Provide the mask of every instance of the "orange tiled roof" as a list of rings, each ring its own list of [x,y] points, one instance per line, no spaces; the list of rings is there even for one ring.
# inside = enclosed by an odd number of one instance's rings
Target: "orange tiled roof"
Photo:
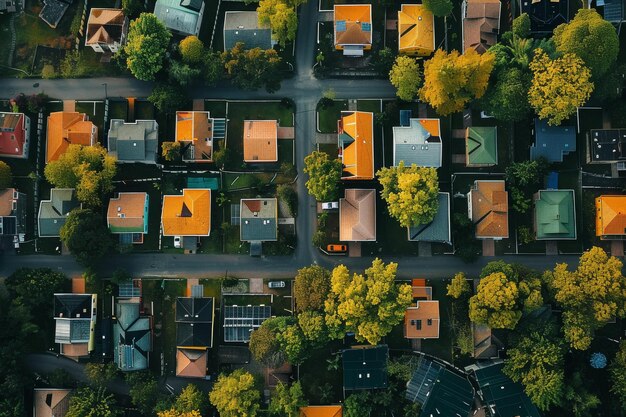
[[[508,238],[509,234],[508,225],[508,193],[505,189],[505,182],[501,180],[491,181],[487,181],[477,180],[470,192],[471,198],[471,206],[472,220],[476,225],[476,238]]]
[[[211,189],[183,189],[183,195],[165,195],[163,198],[162,217],[162,227],[164,236],[209,236],[211,227]]]
[[[339,237],[340,241],[372,241],[376,240],[376,190],[348,189],[345,192],[345,198],[341,198],[339,202],[339,210],[340,224]]]
[[[413,55],[426,56],[431,54],[435,50],[434,31],[434,17],[432,13],[424,8],[422,4],[401,4],[401,10],[398,15],[399,52]]]
[[[417,299],[432,300],[432,287],[426,285],[426,279],[412,279],[412,295],[413,299]]]
[[[604,195],[596,198],[596,236],[626,236],[626,195]]]
[[[144,222],[144,211],[147,197],[147,193],[143,192],[122,192],[115,198],[110,199],[107,212],[107,223],[109,228],[114,232],[116,230],[130,230],[139,229],[143,230]]]
[[[439,301],[427,300],[429,301],[418,301],[416,305],[408,308],[405,313],[404,328],[404,336],[409,339],[426,338],[439,338],[440,318],[439,305]]]
[[[97,132],[97,128],[88,118],[86,114],[75,112],[53,112],[48,116],[46,155],[46,162],[51,162],[57,160],[66,151],[70,144],[76,144],[86,146],[92,146],[96,140]]]
[[[334,9],[335,35],[335,45],[362,45],[371,46],[372,40],[371,13],[371,4],[353,4],[349,5],[345,4],[335,4]],[[345,22],[345,30],[341,27],[337,23],[340,22]],[[363,30],[363,24],[369,25],[369,30]]]
[[[206,376],[206,371],[208,359],[208,353],[206,349],[177,349],[176,358],[176,376],[182,377],[203,378]]]
[[[245,120],[243,132],[244,161],[253,163],[260,162],[276,162],[278,159],[277,134],[278,130],[278,122],[275,120]]]
[[[309,406],[300,408],[300,417],[342,417],[343,414],[341,405],[319,405],[317,406]]]
[[[84,294],[86,290],[86,287],[85,278],[81,276],[77,276],[79,277],[73,277],[72,280],[72,293],[75,294]]]
[[[374,179],[373,132],[373,113],[357,111],[355,112],[342,112],[342,117],[340,121],[340,126],[339,135],[345,134],[354,140],[343,148],[342,157],[344,168],[344,173],[349,173],[341,178],[343,179]]]
[[[125,17],[121,9],[97,8],[92,8],[88,20],[86,34],[86,45],[89,45],[99,43],[106,43],[121,42],[122,32],[121,27],[124,25]],[[116,29],[118,25],[120,28]]]

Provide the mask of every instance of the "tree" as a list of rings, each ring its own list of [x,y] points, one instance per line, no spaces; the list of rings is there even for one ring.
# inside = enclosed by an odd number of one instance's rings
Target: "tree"
[[[167,84],[158,84],[153,89],[148,99],[161,113],[169,113],[184,106],[188,100],[186,93],[181,88]]]
[[[144,3],[140,0],[122,0],[122,8],[125,16],[131,18],[136,16],[143,11],[143,7]]]
[[[451,283],[447,285],[447,295],[455,299],[459,299],[470,293],[471,289],[466,277],[463,272],[458,272],[451,281]]]
[[[87,363],[84,368],[84,372],[87,378],[91,384],[95,388],[102,387],[106,387],[117,375],[117,369],[114,363],[105,364],[91,363]]]
[[[210,402],[217,410],[221,417],[255,417],[259,409],[260,393],[255,387],[255,381],[253,376],[242,369],[238,369],[228,375],[221,374],[214,385],[212,390],[209,395]]]
[[[155,75],[162,69],[164,59],[171,35],[171,34],[164,24],[153,13],[142,13],[139,17],[131,22],[129,28],[127,42],[124,47],[124,51],[127,56],[127,66],[135,78],[145,81],[151,81],[155,79]]]
[[[328,236],[326,231],[322,229],[317,229],[319,230],[316,230],[312,237],[312,245],[317,248],[321,248],[324,247],[328,240]]]
[[[426,10],[428,10],[438,17],[443,17],[448,15],[452,12],[453,6],[451,0],[424,0],[423,3]]]
[[[0,190],[2,190],[8,188],[12,185],[12,174],[10,166],[5,162],[4,161],[0,161]]]
[[[107,254],[108,250],[113,246],[109,231],[105,226],[100,215],[88,209],[74,209],[68,215],[65,223],[60,230],[60,236],[61,240],[69,249],[76,258],[81,264],[88,265],[100,259]]]
[[[181,412],[176,409],[177,408],[172,407],[171,409],[160,411],[157,412],[157,417],[202,417],[202,416],[197,410],[193,410],[189,412]]]
[[[512,31],[514,35],[523,38],[529,38],[531,31],[531,23],[529,15],[527,13],[523,13],[516,17],[513,21]]]
[[[351,279],[349,270],[342,264],[333,269],[331,277],[331,291],[325,305],[326,323],[329,329],[329,333],[332,338],[342,338],[346,331],[354,332],[357,340],[375,345],[399,323],[403,320],[405,311],[412,301],[411,285],[405,284],[398,285],[394,282],[397,268],[397,263],[385,264],[378,258],[373,261],[372,266],[365,270],[365,275],[354,273]]]
[[[434,57],[424,63],[424,84],[420,91],[420,98],[428,103],[442,116],[463,110],[470,101],[483,96],[487,88],[489,79],[494,66],[495,56],[489,52],[479,55],[475,50],[471,49],[460,55],[458,51],[446,52],[440,49],[435,52]]]
[[[5,280],[5,285],[9,296],[12,300],[17,301],[33,314],[34,318],[34,323],[41,323],[53,308],[53,297],[54,293],[63,292],[68,289],[68,282],[67,278],[64,274],[48,268],[39,268],[35,269],[27,268],[19,268]],[[25,318],[24,323],[29,322]]]
[[[453,239],[455,243],[455,255],[462,259],[464,262],[469,263],[473,262],[480,257],[482,247],[478,240],[475,237],[475,226],[465,213],[454,213],[452,217],[452,226]]]
[[[609,369],[612,386],[610,391],[618,397],[623,407],[626,405],[626,341],[621,341],[620,344],[619,349],[615,357],[611,362]]]
[[[563,54],[574,54],[579,57],[590,70],[594,80],[598,81],[611,67],[616,62],[619,52],[619,39],[615,28],[612,23],[604,19],[593,9],[579,9],[574,18],[570,22],[559,25],[554,31],[553,38],[557,51]]]
[[[98,145],[94,146],[69,145],[68,149],[58,159],[47,164],[44,171],[46,179],[55,186],[61,188],[75,188],[77,197],[81,202],[90,207],[100,207],[104,196],[113,190],[112,180],[117,171],[116,159],[108,154],[107,150]]]
[[[288,184],[282,184],[277,187],[276,192],[276,196],[287,205],[288,209],[292,216],[297,216],[298,201],[298,197],[296,192],[292,186]]]
[[[483,99],[483,106],[486,112],[499,120],[510,122],[520,121],[526,119],[531,109],[528,99],[528,93],[531,81],[531,77],[529,73],[515,67],[503,69],[497,73],[496,82],[487,91]]]
[[[293,364],[300,365],[308,356],[308,342],[299,326],[295,323],[292,323],[280,329],[276,334],[276,338],[279,342],[282,350],[285,354],[288,361]]]
[[[259,48],[245,49],[244,43],[237,43],[231,50],[222,52],[222,58],[227,75],[231,80],[235,86],[245,90],[256,90],[263,85],[269,93],[277,91],[280,87],[280,82],[282,78],[282,73],[280,69],[282,61],[277,52],[273,49],[265,50]]]
[[[133,372],[125,374],[126,381],[130,387],[129,393],[131,398],[132,403],[143,415],[148,416],[153,415],[156,405],[159,400],[160,395],[157,380],[147,371],[145,372]]]
[[[410,101],[417,97],[419,88],[422,80],[419,65],[415,59],[407,56],[398,56],[389,74],[390,83],[397,89],[396,94],[401,100]]]
[[[407,227],[429,223],[433,220],[438,210],[438,196],[439,188],[436,168],[419,167],[414,164],[407,168],[401,160],[397,167],[383,168],[377,172],[377,176],[383,188],[381,196],[387,203],[390,216],[398,220],[402,227]]]
[[[108,394],[103,387],[97,388],[84,387],[76,390],[70,399],[66,417],[115,417],[121,414],[116,407],[116,403],[112,394]]]
[[[224,71],[225,69],[221,54],[218,52],[210,51],[205,51],[203,63],[203,72],[206,85],[213,86],[220,80],[224,78]]]
[[[563,328],[565,339],[574,349],[585,350],[589,348],[595,331],[604,326],[607,322],[616,317],[622,318],[626,316],[626,279],[622,274],[622,262],[614,257],[609,257],[603,249],[598,247],[593,247],[580,257],[579,264],[575,271],[569,271],[567,263],[557,264],[553,271],[545,271],[543,278],[555,301],[561,306],[563,313]]]
[[[328,339],[328,334],[325,323],[323,314],[316,311],[304,311],[297,316],[298,324],[306,340],[311,343],[312,346],[322,346]]]
[[[231,159],[231,153],[229,148],[223,147],[213,153],[213,159],[216,166],[221,167],[227,166],[230,163]]]
[[[175,161],[181,158],[181,142],[162,142],[162,154],[163,158],[167,161]]]
[[[279,382],[271,398],[269,406],[269,413],[276,417],[298,417],[300,414],[300,408],[306,406],[307,402],[305,398],[301,387],[300,382],[296,382],[289,386]]]
[[[557,125],[575,113],[576,109],[584,104],[589,98],[594,87],[591,77],[591,72],[584,64],[583,60],[570,52],[556,59],[550,59],[542,49],[537,49],[530,65],[533,76],[529,92],[529,103],[536,111],[540,119],[547,119],[550,125]]]
[[[370,392],[366,391],[361,391],[350,395],[345,399],[343,417],[366,417],[371,416],[372,409],[371,400],[371,396]]]
[[[253,357],[258,361],[271,368],[276,368],[283,364],[286,356],[276,335],[280,326],[279,320],[269,319],[262,323],[262,325],[252,333],[250,338],[249,347]]]
[[[598,407],[601,403],[599,399],[596,395],[588,391],[588,380],[583,380],[583,377],[579,371],[577,371],[567,378],[568,384],[566,387],[564,397],[564,402],[572,410],[574,417],[585,417],[592,415],[591,411]]]
[[[298,22],[295,8],[290,6],[283,0],[261,0],[257,9],[259,25],[267,27],[268,25],[272,29],[273,38],[277,40],[280,45],[284,47],[289,42],[294,40],[296,35]]]
[[[509,278],[502,272],[496,272],[482,278],[477,288],[477,294],[470,298],[469,311],[469,316],[471,321],[481,324],[486,324],[492,328],[496,329],[501,328],[514,329],[522,315],[522,311],[518,304],[519,294],[517,283]]]
[[[342,168],[340,160],[336,159],[331,159],[327,153],[318,151],[314,151],[304,158],[304,172],[309,175],[306,185],[309,192],[317,201],[331,201],[337,198],[337,186],[341,178]]]
[[[296,311],[300,312],[317,310],[318,311],[324,309],[324,303],[330,291],[330,271],[318,265],[312,265],[298,270],[294,280],[293,289],[296,307]]]
[[[187,412],[198,411],[201,415],[205,413],[208,407],[206,396],[203,392],[200,391],[196,385],[190,383],[185,387],[177,397],[174,406],[179,412],[183,413]]]
[[[389,72],[391,71],[395,61],[396,61],[396,52],[392,49],[388,47],[384,47],[378,51],[372,60],[374,67],[378,73],[382,76],[388,76]]]
[[[179,49],[183,62],[187,64],[198,64],[202,62],[204,58],[205,50],[203,42],[196,36],[191,35],[186,37],[180,41],[179,45]]]
[[[193,67],[188,64],[179,62],[175,60],[171,60],[168,72],[170,80],[184,87],[193,84],[196,80],[200,78],[201,73],[201,69]],[[181,93],[180,95],[184,97]]]

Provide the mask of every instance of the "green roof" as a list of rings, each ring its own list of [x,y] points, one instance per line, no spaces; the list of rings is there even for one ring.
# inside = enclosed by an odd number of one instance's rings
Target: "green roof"
[[[576,221],[574,199],[574,190],[540,190],[538,194],[538,198],[535,202],[535,214],[536,236],[538,240],[549,240],[576,239]]]
[[[344,350],[342,354],[344,390],[355,390],[387,388],[387,370],[388,348],[385,344],[380,346],[359,348]]]
[[[438,210],[434,218],[430,223],[408,227],[409,240],[412,241],[436,242],[451,243],[450,212],[450,197],[449,193],[440,192],[438,195]]]
[[[478,165],[497,165],[497,128],[495,127],[469,127],[466,136],[467,137],[466,141],[467,163],[469,166]]]

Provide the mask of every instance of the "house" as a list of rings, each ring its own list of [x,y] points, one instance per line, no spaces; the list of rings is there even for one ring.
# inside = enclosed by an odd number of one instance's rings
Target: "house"
[[[366,241],[376,241],[376,190],[371,189],[367,190],[363,189],[347,189],[343,198],[339,198],[339,240],[347,242]]]
[[[531,23],[531,33],[535,35],[551,35],[556,27],[561,24],[569,22],[569,4],[567,0],[520,0],[520,13],[528,13]]]
[[[17,6],[18,2],[15,0],[0,0],[0,14],[11,13],[13,13],[17,11]],[[20,2],[22,6],[22,9],[24,9],[24,2],[23,0]]]
[[[97,128],[88,118],[86,114],[75,112],[53,112],[48,116],[47,123],[46,163],[56,161],[68,148],[71,144],[87,146],[93,146],[97,140]]]
[[[612,163],[619,162],[626,163],[626,129],[592,129],[589,134],[589,149],[587,155],[587,162],[592,163]]]
[[[241,241],[254,242],[273,241],[277,241],[277,235],[278,203],[276,198],[257,198],[255,199],[241,199],[240,204],[240,237]]]
[[[626,195],[603,195],[595,199],[596,209],[596,236],[600,236],[602,240],[622,240],[626,239]]]
[[[108,135],[108,148],[109,154],[117,158],[117,162],[122,163],[144,163],[155,164],[158,150],[158,123],[154,120],[138,120],[133,123],[128,123],[120,119],[112,119],[110,123],[110,127]]]
[[[372,4],[334,4],[334,43],[336,50],[343,51],[343,56],[363,56],[365,50],[370,50],[372,45]]]
[[[373,132],[373,113],[369,112],[355,111],[341,111],[341,118],[338,122],[338,144],[343,170],[342,175],[342,179],[347,180],[370,180],[374,179],[374,155]]]
[[[341,405],[316,405],[312,406],[300,407],[300,417],[343,417],[343,410]]]
[[[413,164],[422,167],[428,167],[437,168],[441,167],[442,161],[442,143],[440,135],[440,119],[426,119],[411,118],[408,126],[393,126],[393,152],[394,166],[398,166],[402,160],[407,167]]]
[[[429,56],[435,51],[434,20],[434,15],[421,4],[402,4],[401,9],[398,13],[398,24],[399,54],[411,56],[420,56],[424,57]]]
[[[468,127],[466,130],[466,166],[471,167],[485,167],[497,165],[498,161],[497,134],[497,127]]]
[[[464,0],[462,4],[462,18],[463,22],[462,29],[463,52],[472,49],[481,54],[497,43],[497,37],[500,27],[500,23],[501,5],[500,0]]]
[[[60,344],[60,354],[76,359],[88,357],[90,352],[94,350],[95,336],[95,329],[97,313],[97,294],[88,294],[60,293],[54,295],[55,343]]]
[[[14,188],[8,188],[0,191],[0,235],[5,236],[11,236],[22,235],[26,233],[25,229],[27,212],[27,198],[26,194],[19,192]]]
[[[244,159],[245,163],[253,163],[278,162],[278,146],[277,142],[278,134],[278,122],[275,120],[244,120],[243,137]]]
[[[257,11],[226,11],[224,18],[223,36],[224,42],[224,51],[230,50],[238,43],[243,43],[246,49],[260,48],[266,50],[273,48],[272,35],[270,27],[264,28],[259,26]]]
[[[479,239],[491,239],[498,240],[509,237],[508,216],[508,193],[505,189],[505,184],[504,180],[476,180],[473,186],[467,195],[468,201],[468,216],[476,226],[475,238]]]
[[[138,244],[143,243],[144,235],[148,233],[149,196],[146,192],[123,192],[110,199],[107,211],[107,226],[112,234],[118,234],[120,243],[125,244]]]
[[[388,356],[389,358],[387,345],[379,345],[375,346],[360,346],[348,349],[342,351],[343,374],[343,383],[344,391],[381,389],[387,388],[388,384],[387,366]]]
[[[203,111],[177,111],[176,115],[175,142],[181,142],[184,162],[213,162],[214,140],[224,139],[226,134],[226,120],[223,118],[216,119],[211,117],[209,112]]]
[[[163,197],[162,216],[162,228],[163,236],[209,236],[211,229],[211,189],[182,189],[183,195],[166,195]]]
[[[426,224],[412,226],[408,228],[408,240],[418,242],[437,242],[451,244],[450,200],[450,194],[445,192],[438,192],[438,210],[435,216],[431,222]]]
[[[576,132],[574,126],[552,126],[548,125],[547,121],[536,118],[534,122],[535,128],[535,142],[530,149],[530,156],[531,160],[536,160],[541,157],[545,158],[549,163],[559,162],[563,162],[563,158],[570,153],[576,151]]]
[[[261,305],[254,305],[240,306],[235,305],[222,307],[224,319],[223,323],[224,337],[224,342],[232,342],[245,343],[249,342],[252,331],[258,329],[265,320],[271,317],[271,306]]]
[[[152,322],[150,317],[142,315],[140,301],[136,299],[117,299],[115,306],[115,314],[116,320],[113,331],[114,361],[120,370],[125,371],[137,371],[147,369],[149,364],[149,354],[152,350]]]
[[[44,5],[39,15],[40,18],[53,29],[57,27],[73,0],[43,0]]]
[[[499,356],[499,351],[502,349],[503,345],[493,333],[490,327],[484,324],[479,324],[474,322],[471,324],[472,332],[472,337],[474,346],[472,356],[475,359],[480,360],[496,358]]]
[[[175,313],[176,329],[176,344],[177,348],[176,359],[176,377],[188,377],[205,378],[208,361],[208,349],[213,347],[214,300],[212,297],[178,297],[176,301]]]
[[[574,240],[577,238],[574,190],[540,190],[535,194],[534,199],[535,206],[534,213],[534,226],[537,240]]]
[[[72,390],[68,389],[50,388],[33,388],[33,417],[65,417],[69,408],[69,401],[71,397]]]
[[[473,376],[477,383],[478,389],[477,393],[485,407],[490,417],[541,417],[539,411],[526,394],[521,383],[515,383],[501,371],[505,363],[501,360],[493,361],[478,362],[465,368]]]
[[[81,206],[77,198],[75,189],[69,189],[53,188],[50,192],[50,200],[41,200],[38,215],[38,233],[39,237],[59,237],[61,227],[65,224],[66,219],[70,211]]]
[[[418,365],[407,385],[406,398],[410,401],[421,405],[420,417],[445,416],[469,416],[474,404],[474,391],[471,384],[465,375],[453,371],[442,364],[433,361],[424,357],[420,357]]]
[[[154,9],[154,14],[164,23],[167,28],[177,35],[184,36],[192,35],[199,36],[205,5],[203,0],[157,0]]]
[[[423,279],[414,279],[412,282],[412,288],[414,303],[408,307],[405,312],[404,325],[404,337],[408,339],[439,339],[440,322],[439,300],[432,300],[432,288],[426,286],[426,281]]]
[[[624,11],[624,0],[595,0],[590,7],[594,8],[602,15],[604,19],[614,24],[618,25],[625,20]]]
[[[30,118],[22,113],[16,113],[0,112],[0,157],[24,158],[28,158],[30,138]]]
[[[104,53],[117,53],[125,43],[129,26],[129,19],[126,17],[121,9],[105,8],[91,8],[87,24],[85,40],[85,46],[91,47],[95,52]]]

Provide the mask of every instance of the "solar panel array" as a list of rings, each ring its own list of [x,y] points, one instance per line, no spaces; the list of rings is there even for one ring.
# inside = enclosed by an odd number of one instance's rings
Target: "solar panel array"
[[[248,342],[252,331],[257,328],[267,319],[271,316],[271,306],[224,306],[224,338],[225,342]]]

